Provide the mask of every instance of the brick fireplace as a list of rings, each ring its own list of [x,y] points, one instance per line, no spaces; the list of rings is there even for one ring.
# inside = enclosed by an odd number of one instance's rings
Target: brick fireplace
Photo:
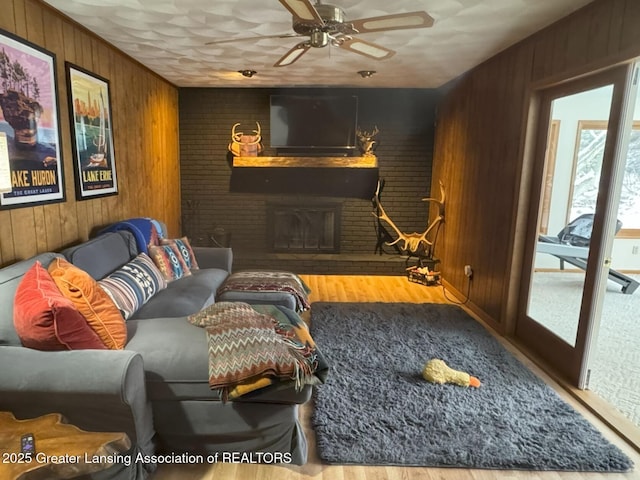
[[[362,195],[352,196],[354,191],[364,191],[363,182],[370,188],[370,179],[364,180],[358,169],[349,168],[337,169],[325,178],[315,169],[291,169],[282,188],[279,169],[260,169],[250,180],[240,177],[241,188],[233,189],[234,171],[227,149],[232,125],[237,122],[251,123],[257,121],[261,124],[266,156],[276,155],[269,145],[269,95],[281,89],[217,89],[181,88],[179,97],[183,232],[197,245],[210,245],[213,231],[222,231],[229,236],[234,255],[234,270],[253,268],[284,269],[302,273],[335,274],[405,274],[404,259],[375,255],[376,235],[371,199]],[[377,124],[380,131],[376,155],[378,159],[378,175],[387,181],[382,197],[386,211],[405,232],[423,231],[427,223],[428,210],[421,198],[430,196],[431,170],[435,109],[440,94],[429,89],[337,89],[359,97],[359,124],[366,130]],[[323,90],[298,89],[306,93],[322,94]],[[329,213],[338,204],[340,209]]]

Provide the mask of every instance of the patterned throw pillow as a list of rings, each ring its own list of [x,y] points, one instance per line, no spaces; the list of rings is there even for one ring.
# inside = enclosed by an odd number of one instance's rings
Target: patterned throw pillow
[[[23,276],[17,288],[14,299],[14,325],[23,345],[27,347],[42,350],[106,349],[100,339],[87,323],[84,317],[77,309],[72,301],[63,296],[47,270],[37,261]]]
[[[98,336],[106,347],[110,349],[123,349],[127,339],[127,331],[124,319],[117,307],[112,300],[89,274],[62,258],[55,258],[48,267],[48,271],[62,294],[73,302],[75,306],[84,317],[89,325]]]
[[[128,319],[138,310],[154,295],[168,286],[162,274],[154,264],[150,257],[141,252],[138,256],[98,282],[98,283],[120,310],[125,319]]]
[[[190,270],[186,264],[183,258],[174,245],[159,245],[157,246],[149,246],[149,253],[155,264],[160,271],[167,282],[170,282],[191,274]]]
[[[163,239],[162,242],[163,245],[175,245],[184,260],[187,266],[191,270],[196,270],[200,268],[198,264],[192,248],[189,241],[186,236],[179,239]]]

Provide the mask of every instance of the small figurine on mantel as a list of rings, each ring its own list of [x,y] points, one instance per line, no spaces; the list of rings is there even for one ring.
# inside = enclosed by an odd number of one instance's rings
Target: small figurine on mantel
[[[228,150],[236,157],[254,157],[259,155],[263,150],[260,124],[256,120],[257,129],[253,131],[253,135],[248,135],[242,132],[237,131],[237,128],[242,124],[238,123],[234,124],[232,128],[232,139],[228,146]]]
[[[379,133],[378,127],[374,125],[374,129],[370,132],[364,131],[358,127],[356,133],[358,140],[359,145],[363,156],[375,156],[374,151],[377,144],[377,141],[374,140],[375,136]]]

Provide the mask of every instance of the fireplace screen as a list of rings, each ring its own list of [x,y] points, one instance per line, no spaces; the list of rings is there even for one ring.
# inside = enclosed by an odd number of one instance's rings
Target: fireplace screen
[[[270,204],[268,208],[269,244],[273,252],[305,253],[339,253],[339,246],[340,204],[327,204],[308,206],[304,206],[280,204]]]

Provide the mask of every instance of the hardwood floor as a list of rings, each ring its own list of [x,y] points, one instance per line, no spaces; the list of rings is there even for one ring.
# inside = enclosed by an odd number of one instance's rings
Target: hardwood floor
[[[530,368],[557,390],[564,399],[602,430],[606,437],[621,448],[635,462],[636,470],[622,474],[613,474],[561,472],[507,471],[440,468],[324,465],[318,459],[315,449],[315,439],[310,423],[313,405],[309,403],[301,407],[301,419],[309,441],[309,462],[303,466],[249,465],[245,464],[183,465],[162,465],[151,480],[365,480],[511,480],[572,480],[581,479],[604,480],[640,479],[640,455],[609,430],[572,397],[563,390],[549,377],[507,342],[501,340],[505,346]],[[353,302],[373,302],[450,303],[446,297],[454,299],[451,294],[443,295],[442,287],[428,287],[410,282],[403,276],[336,276],[300,275],[312,290],[310,301]]]

